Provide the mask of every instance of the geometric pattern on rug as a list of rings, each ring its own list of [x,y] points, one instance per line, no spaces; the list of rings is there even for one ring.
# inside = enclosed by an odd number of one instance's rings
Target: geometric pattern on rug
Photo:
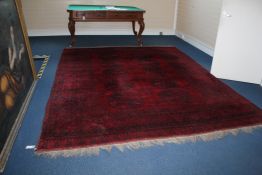
[[[41,134],[37,148],[37,154],[70,155],[76,153],[96,153],[101,149],[111,149],[113,145],[120,149],[145,147],[153,145],[173,142],[177,144],[187,140],[208,139],[219,138],[228,133],[234,134],[241,130],[248,131],[262,125],[262,111],[253,104],[216,78],[189,57],[174,47],[109,47],[107,48],[70,48],[64,49],[56,74],[52,90],[46,108]]]

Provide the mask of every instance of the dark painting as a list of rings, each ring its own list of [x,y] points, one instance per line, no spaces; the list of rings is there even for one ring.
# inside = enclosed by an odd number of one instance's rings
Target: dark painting
[[[0,0],[0,67],[0,145],[1,157],[4,149],[9,136],[11,134],[14,123],[15,124],[26,98],[34,81],[34,72],[32,66],[32,61],[29,54],[28,44],[26,40],[25,30],[22,23],[21,18],[21,13],[18,6],[19,2],[15,0]]]

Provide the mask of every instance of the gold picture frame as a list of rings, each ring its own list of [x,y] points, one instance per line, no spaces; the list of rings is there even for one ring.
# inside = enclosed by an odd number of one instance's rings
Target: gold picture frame
[[[30,100],[36,84],[36,73],[34,63],[32,58],[32,54],[22,10],[21,0],[0,0],[0,21],[1,25],[0,34],[1,41],[0,42],[0,171],[3,171],[7,161],[14,142]]]

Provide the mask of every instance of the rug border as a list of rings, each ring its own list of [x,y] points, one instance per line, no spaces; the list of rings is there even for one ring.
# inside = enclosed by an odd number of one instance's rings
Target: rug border
[[[39,156],[46,156],[51,158],[55,158],[59,156],[65,157],[80,156],[94,156],[92,155],[98,156],[102,150],[109,152],[114,148],[115,148],[122,152],[126,150],[134,150],[156,146],[163,146],[166,144],[175,144],[194,143],[200,141],[207,142],[220,139],[230,135],[232,136],[236,136],[240,133],[252,133],[254,130],[262,128],[262,124],[257,124],[255,125],[247,126],[230,129],[220,130],[204,133],[196,134],[185,136],[178,136],[164,137],[153,139],[143,139],[135,141],[119,142],[97,145],[89,147],[77,147],[65,149],[60,149],[49,151],[43,151],[35,149],[35,154]]]

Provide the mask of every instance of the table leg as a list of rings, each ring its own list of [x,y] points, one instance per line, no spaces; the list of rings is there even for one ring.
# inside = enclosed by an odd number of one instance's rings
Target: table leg
[[[135,28],[135,25],[136,21],[132,21],[132,26],[134,35],[137,36],[137,32]]]
[[[142,36],[143,30],[144,32],[145,25],[144,20],[139,20],[138,23],[140,27],[139,30],[137,37],[137,42],[139,46],[143,46]]]
[[[76,40],[75,33],[75,21],[73,21],[73,20],[69,18],[68,28],[71,35],[70,47],[76,46],[75,45]]]

